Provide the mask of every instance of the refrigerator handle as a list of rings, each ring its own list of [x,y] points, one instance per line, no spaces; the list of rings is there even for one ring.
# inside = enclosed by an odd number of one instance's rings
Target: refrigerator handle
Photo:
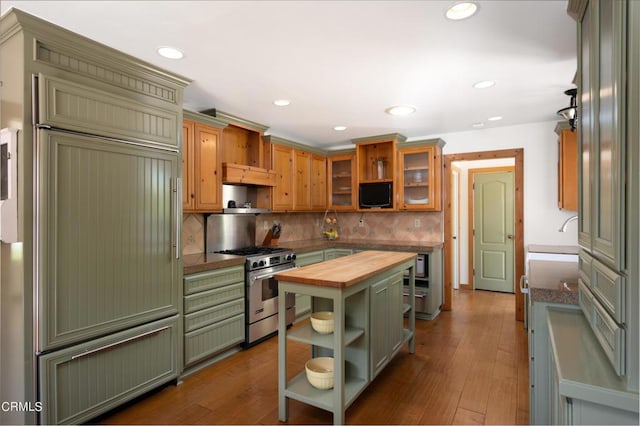
[[[175,238],[175,258],[180,260],[180,250],[181,246],[180,242],[181,236],[181,225],[182,221],[181,214],[181,208],[182,196],[181,192],[182,188],[181,182],[181,178],[177,177],[175,181],[174,195],[175,199],[175,231],[176,229]]]

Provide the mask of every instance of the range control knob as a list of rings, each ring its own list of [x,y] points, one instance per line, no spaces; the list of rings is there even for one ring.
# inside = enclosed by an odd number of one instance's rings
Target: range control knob
[[[291,260],[295,260],[297,258],[296,254],[293,254],[290,256]]]
[[[253,266],[254,268],[258,266],[258,263],[254,261],[252,264],[252,268]]]
[[[289,254],[285,256],[285,260],[288,261],[292,260],[292,258],[291,254]]]
[[[265,262],[264,260],[260,260],[259,262],[259,266],[265,266]]]

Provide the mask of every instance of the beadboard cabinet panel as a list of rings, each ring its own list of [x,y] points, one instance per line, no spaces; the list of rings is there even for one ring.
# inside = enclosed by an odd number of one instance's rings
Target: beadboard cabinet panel
[[[39,316],[49,320],[41,324],[39,332],[41,351],[74,343],[178,312],[178,295],[176,283],[179,279],[174,244],[159,244],[160,241],[173,241],[175,233],[172,220],[175,214],[172,183],[178,175],[178,166],[175,154],[90,137],[44,130],[39,146],[40,172],[38,178],[41,186],[39,220],[42,243],[40,247]]]
[[[135,396],[143,394],[159,384],[177,377],[178,371],[177,347],[179,335],[177,315],[169,318],[45,355],[39,358],[41,389],[41,400],[43,408],[41,415],[41,424],[81,424]]]

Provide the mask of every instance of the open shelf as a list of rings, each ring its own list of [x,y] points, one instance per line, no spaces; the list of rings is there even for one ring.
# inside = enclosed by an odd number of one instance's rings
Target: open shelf
[[[286,396],[297,400],[329,411],[333,411],[333,389],[322,390],[314,387],[309,383],[306,377],[306,373],[303,371],[287,383],[287,387],[284,392]],[[345,408],[349,406],[365,388],[368,384],[367,379],[355,377],[346,376],[344,390],[345,394]]]
[[[318,333],[312,328],[311,324],[308,323],[291,330],[287,334],[287,338],[293,340],[329,349],[334,349],[334,333],[322,334]],[[365,331],[363,328],[347,327],[344,334],[344,344],[349,345],[360,337],[364,335]]]

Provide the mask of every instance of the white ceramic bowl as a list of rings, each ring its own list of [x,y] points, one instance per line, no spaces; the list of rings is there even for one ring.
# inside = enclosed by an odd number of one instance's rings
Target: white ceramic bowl
[[[327,334],[332,333],[334,329],[334,325],[333,312],[327,311],[320,311],[312,313],[310,318],[312,327],[315,331],[321,334]]]
[[[321,389],[329,389],[333,388],[334,382],[334,359],[331,357],[316,357],[318,358],[313,358],[307,361],[305,365],[306,375],[310,384],[316,388]]]

